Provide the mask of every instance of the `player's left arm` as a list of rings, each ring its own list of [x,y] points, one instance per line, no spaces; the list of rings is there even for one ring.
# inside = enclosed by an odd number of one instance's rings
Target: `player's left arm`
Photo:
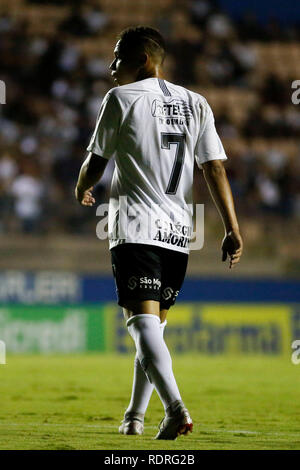
[[[81,205],[86,206],[92,206],[95,202],[92,193],[93,187],[101,178],[108,162],[108,160],[102,157],[91,152],[90,151],[86,159],[83,163],[80,170],[78,179],[75,190],[75,196],[77,200]]]
[[[75,191],[75,196],[79,203],[85,206],[92,206],[95,202],[92,193],[93,186],[99,181],[103,174],[109,159],[112,157],[116,150],[121,119],[121,108],[113,89],[108,92],[102,101],[99,112],[97,117],[96,126],[87,149],[89,153],[80,170],[79,176]]]
[[[243,249],[243,242],[240,234],[239,227],[234,205],[234,202],[231,189],[222,160],[212,160],[202,164],[203,171],[206,182],[213,200],[219,212],[223,222],[225,231],[225,236],[222,243],[222,261],[226,261],[227,254],[229,258],[229,268],[233,268],[240,260]]]
[[[226,261],[229,256],[229,268],[231,268],[239,262],[243,249],[243,242],[240,234],[231,188],[222,161],[227,159],[224,148],[216,130],[213,113],[206,100],[201,102],[200,106],[203,117],[203,127],[199,126],[202,132],[199,134],[195,149],[195,156],[197,164],[203,171],[206,182],[213,200],[219,212],[223,222],[225,230],[225,236],[222,242],[222,261]]]

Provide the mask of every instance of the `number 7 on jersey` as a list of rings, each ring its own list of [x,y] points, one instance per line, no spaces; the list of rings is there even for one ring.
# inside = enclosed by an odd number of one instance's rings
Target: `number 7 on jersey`
[[[170,144],[176,144],[176,150],[174,162],[171,174],[166,191],[166,194],[176,194],[183,166],[185,154],[185,143],[186,135],[183,133],[161,133],[161,148],[164,149],[170,150]]]

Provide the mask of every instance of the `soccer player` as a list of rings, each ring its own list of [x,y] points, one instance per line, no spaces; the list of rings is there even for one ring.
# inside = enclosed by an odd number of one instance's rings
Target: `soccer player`
[[[175,301],[185,277],[192,229],[192,189],[194,160],[202,170],[211,194],[223,221],[225,234],[222,244],[222,260],[229,258],[229,269],[238,263],[242,252],[242,243],[230,187],[222,161],[227,158],[215,128],[212,110],[203,96],[163,79],[162,66],[165,54],[165,43],[159,32],[152,28],[140,26],[126,29],[120,34],[114,50],[115,57],[110,66],[112,76],[118,86],[109,91],[102,102],[93,135],[87,149],[89,153],[81,168],[75,192],[77,200],[84,206],[92,206],[95,202],[92,192],[93,186],[99,181],[110,158],[115,157],[115,168],[112,181],[108,220],[108,229],[113,272],[117,288],[118,304],[122,306],[129,333],[135,342],[136,350],[132,396],[119,430],[122,434],[142,434],[145,414],[153,389],[157,391],[165,410],[165,415],[159,427],[156,439],[174,439],[181,434],[189,434],[194,424],[183,402],[173,373],[171,357],[163,336],[168,311]]]

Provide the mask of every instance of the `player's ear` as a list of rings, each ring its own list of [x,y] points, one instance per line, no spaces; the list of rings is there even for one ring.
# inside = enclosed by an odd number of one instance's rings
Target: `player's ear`
[[[149,59],[149,57],[147,53],[146,52],[142,52],[139,57],[139,64],[140,66],[144,66],[148,63]]]

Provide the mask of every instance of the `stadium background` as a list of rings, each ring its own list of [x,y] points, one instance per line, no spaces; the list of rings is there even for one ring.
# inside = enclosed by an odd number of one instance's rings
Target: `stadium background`
[[[113,85],[108,71],[117,32],[130,25],[145,24],[159,28],[168,43],[168,56],[165,64],[166,78],[204,95],[213,107],[217,128],[229,158],[226,167],[234,195],[246,250],[239,266],[231,272],[221,261],[220,245],[223,234],[222,225],[199,170],[195,169],[195,202],[205,203],[205,248],[191,254],[187,277],[175,308],[170,312],[166,338],[171,350],[178,353],[291,355],[291,342],[300,338],[300,246],[299,242],[300,198],[300,107],[292,103],[292,82],[300,78],[300,6],[294,1],[246,1],[100,0],[73,1],[1,0],[0,35],[1,79],[6,83],[6,102],[0,110],[0,339],[6,343],[7,353],[37,353],[103,351],[122,353],[132,352],[132,344],[123,325],[122,314],[116,303],[107,242],[96,239],[97,219],[94,208],[81,208],[74,199],[74,187],[102,98]],[[103,179],[96,189],[97,204],[107,201],[112,168],[110,163]]]

